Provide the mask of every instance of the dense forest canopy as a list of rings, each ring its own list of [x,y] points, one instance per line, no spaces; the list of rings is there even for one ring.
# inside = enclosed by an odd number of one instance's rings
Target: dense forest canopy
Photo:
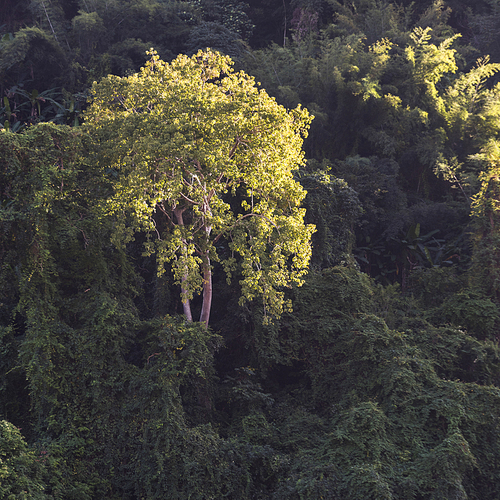
[[[500,498],[500,71],[500,1],[430,0],[425,1],[337,0],[0,0],[0,499],[308,499],[479,500]]]

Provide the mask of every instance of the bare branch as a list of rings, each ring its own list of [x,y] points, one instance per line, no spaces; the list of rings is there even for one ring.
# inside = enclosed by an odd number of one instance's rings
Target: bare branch
[[[172,219],[165,209],[163,205],[163,202],[159,203],[157,203],[157,207],[168,219],[171,223],[173,223]]]
[[[199,205],[199,203],[194,201],[195,200],[192,200],[181,192],[180,195],[187,201],[195,205]]]
[[[232,148],[229,154],[229,159],[233,158],[232,157],[235,153],[237,148],[241,141],[241,138],[239,137],[237,137],[235,143]]]
[[[150,217],[151,222],[152,220],[153,225],[158,237],[158,241],[159,239],[161,242],[161,237],[156,225],[156,222],[153,217]]]

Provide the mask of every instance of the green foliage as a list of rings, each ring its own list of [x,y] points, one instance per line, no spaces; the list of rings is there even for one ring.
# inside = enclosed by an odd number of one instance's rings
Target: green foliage
[[[405,54],[406,58],[410,64],[414,78],[414,85],[418,87],[422,87],[424,94],[433,101],[431,105],[435,110],[439,111],[441,107],[441,103],[438,97],[438,92],[435,85],[448,73],[455,73],[458,69],[455,58],[455,50],[450,47],[458,37],[458,35],[451,37],[441,42],[439,46],[427,43],[431,40],[430,28],[423,29],[417,26],[410,37],[412,41],[405,50]],[[414,99],[421,99],[418,90],[412,94]]]
[[[257,444],[262,435],[275,451],[274,471],[279,479],[274,484],[272,498],[288,499],[305,498],[443,498],[495,496],[496,473],[488,458],[496,455],[499,443],[490,433],[496,428],[496,412],[490,413],[499,395],[496,387],[489,385],[497,380],[498,347],[494,343],[480,341],[457,329],[433,327],[424,320],[416,302],[399,296],[398,292],[372,286],[366,277],[353,270],[339,268],[318,274],[309,273],[304,286],[294,291],[294,312],[285,314],[278,322],[248,337],[248,347],[255,350],[255,363],[265,367],[261,390],[257,387],[254,373],[248,377],[238,376],[238,385],[253,402],[247,418],[241,415],[242,405],[232,405],[231,422],[240,421],[242,427],[231,425],[231,432],[242,433]],[[396,330],[390,330],[380,318],[369,313],[374,310],[390,319]],[[271,405],[259,396],[267,388],[273,390]]]
[[[191,30],[186,47],[188,54],[193,54],[208,47],[224,54],[229,55],[232,59],[237,60],[240,58],[245,48],[245,46],[235,33],[223,25],[213,22],[202,22]]]
[[[102,19],[97,12],[88,13],[80,10],[79,14],[72,19],[73,34],[78,41],[83,57],[88,58],[97,50],[99,45],[105,43],[107,32]]]
[[[50,35],[38,28],[24,28],[17,32],[12,40],[4,41],[0,44],[0,83],[5,89],[26,81],[26,90],[39,89],[44,90],[54,87],[62,82],[63,73],[67,66],[66,55],[59,45]]]
[[[182,50],[191,26],[199,21],[198,13],[190,2],[174,1],[143,0],[139,2],[130,0],[96,0],[91,2],[79,1],[80,11],[72,20],[74,28],[73,34],[81,50],[81,62],[90,69],[94,68],[95,60],[89,58],[93,52],[102,56],[109,52],[112,45],[123,42],[128,39],[136,39],[146,43],[148,47],[155,46],[166,56],[172,57]],[[135,71],[140,68],[134,67]],[[107,75],[103,74],[98,77]]]
[[[4,420],[0,420],[0,498],[5,500],[16,499],[34,499],[38,500],[54,498],[44,493],[45,487],[42,476],[43,462],[43,455],[38,455],[34,450],[30,449],[18,429],[10,423]]]
[[[279,321],[272,325],[258,326],[259,321],[258,312],[253,330],[247,339],[247,345],[255,353],[256,361],[264,370],[276,363],[288,365],[295,361],[306,361],[309,369],[316,371],[319,378],[324,378],[322,363],[318,361],[318,356],[323,356],[331,344],[332,336],[346,328],[350,323],[353,315],[370,310],[372,290],[368,278],[354,269],[346,267],[335,267],[319,271],[311,270],[308,274],[303,287],[293,289],[293,312],[288,313]],[[323,381],[328,386],[328,378]]]
[[[300,182],[307,192],[304,204],[306,211],[306,222],[315,222],[316,230],[312,238],[313,253],[312,258],[312,264],[319,267],[330,267],[343,263],[351,263],[354,240],[354,226],[362,212],[357,194],[343,179],[332,178],[325,170],[312,168],[314,162],[310,161],[305,172],[300,173]]]
[[[17,277],[18,311],[24,318],[24,333],[19,343],[19,363],[26,373],[30,387],[37,434],[46,437],[43,447],[50,457],[51,473],[44,477],[45,484],[62,498],[104,498],[111,487],[154,498],[153,491],[163,487],[174,499],[177,490],[196,490],[194,482],[203,480],[195,475],[189,485],[184,481],[191,462],[189,454],[207,453],[217,436],[210,438],[208,428],[190,430],[185,422],[180,391],[192,406],[199,405],[206,413],[210,407],[210,388],[212,357],[221,341],[202,326],[166,318],[149,323],[140,323],[132,300],[138,281],[124,254],[111,249],[109,222],[95,220],[87,210],[96,186],[75,161],[83,136],[66,128],[46,124],[29,129],[24,135],[3,133],[0,138],[10,155],[2,177],[11,201],[2,206],[2,220],[6,225],[4,245],[15,239],[18,251],[17,262],[22,263],[22,273]],[[168,464],[178,464],[181,454],[187,461],[179,470]],[[170,471],[167,475],[157,476],[163,467]],[[178,442],[180,447],[176,452],[171,442]],[[125,361],[130,356],[135,365]],[[137,331],[137,341],[131,335]]]
[[[323,417],[313,425],[314,417],[308,417],[308,425],[300,426],[302,439],[289,458],[285,479],[279,483],[275,498],[398,498],[455,498],[470,495],[474,498],[495,495],[488,485],[495,484],[494,474],[485,457],[488,453],[495,454],[499,444],[496,438],[487,444],[482,440],[488,432],[484,426],[496,426],[496,416],[490,413],[490,406],[478,402],[499,399],[498,388],[487,385],[498,376],[495,366],[499,350],[495,344],[482,343],[457,330],[433,328],[406,310],[404,332],[392,331],[378,318],[360,311],[353,315],[348,314],[350,301],[336,310],[321,309],[321,300],[327,293],[325,284],[316,288],[302,287],[300,294],[307,294],[311,310],[302,317],[310,320],[301,331],[302,353],[315,353],[304,357],[312,393],[302,391],[305,404],[311,405],[311,393],[315,407]],[[286,443],[297,413],[271,411],[282,434],[281,447]],[[346,281],[337,281],[337,285],[328,283],[330,297],[335,286],[345,291]],[[317,302],[319,307],[316,312],[311,312]],[[294,314],[302,316],[298,306]],[[459,365],[464,368],[460,372],[454,369]],[[303,298],[295,303],[301,306]]]
[[[62,45],[63,43],[68,44],[68,40],[66,39],[67,27],[65,21],[64,2],[60,2],[60,0],[28,0],[28,7],[36,26],[52,36],[58,44]]]
[[[345,180],[349,186],[357,192],[362,204],[363,212],[360,218],[359,224],[362,233],[376,232],[371,230],[375,225],[379,235],[395,236],[402,231],[407,222],[405,211],[407,207],[407,196],[398,183],[399,166],[395,161],[388,159],[380,159],[376,157],[366,158],[357,155],[352,157],[347,157],[344,161],[335,163],[333,169],[335,175]]]
[[[29,125],[49,121],[56,123],[77,126],[79,125],[79,116],[83,100],[81,95],[71,96],[66,92],[61,92],[56,87],[39,93],[35,88],[30,92],[23,90],[22,86],[13,86],[8,91],[3,101],[4,105],[0,110],[0,123],[7,131],[17,132]]]
[[[497,44],[497,27],[500,21],[498,3],[490,0],[487,0],[482,3],[487,4],[481,9],[472,10],[467,8],[467,18],[471,31],[471,42],[478,51],[482,54],[489,54],[495,62],[499,62],[499,56]]]
[[[309,145],[308,153],[317,157],[327,157],[334,158],[352,153],[359,135],[358,127],[367,128],[358,122],[358,117],[366,111],[368,98],[377,88],[377,77],[381,74],[388,59],[387,53],[390,47],[388,41],[379,42],[373,51],[365,53],[362,36],[352,35],[342,38],[333,38],[325,31],[318,42],[312,40],[302,43],[290,44],[287,49],[275,45],[267,50],[256,52],[245,61],[247,67],[263,84],[269,92],[276,96],[286,106],[296,106],[300,101],[319,117],[310,130],[316,141]],[[365,113],[364,120],[368,119]]]
[[[499,382],[498,134],[499,104],[497,48],[498,1],[394,3],[380,0],[211,2],[143,0],[25,1],[0,0],[6,24],[0,33],[1,122],[0,149],[0,417],[0,497],[72,499],[372,499],[499,499]],[[189,296],[193,313],[210,307],[195,296],[202,289],[214,291],[212,329],[177,316]],[[238,64],[264,84],[264,93],[245,72],[234,73],[227,58],[210,51],[175,59],[176,53],[209,45],[238,56]],[[46,120],[77,125],[86,84],[99,77],[84,129],[37,123]],[[154,57],[136,75],[151,45],[171,64]],[[272,308],[282,315],[271,324],[262,324]],[[316,116],[301,152],[310,119],[301,104]],[[491,61],[469,46],[491,50]],[[378,278],[376,284],[356,267]],[[261,49],[253,52],[240,38]]]
[[[138,70],[146,61],[147,56],[146,53],[149,48],[148,44],[139,39],[128,38],[109,47],[109,53],[111,57],[110,66],[111,64],[111,73],[116,74],[123,75],[132,73]]]
[[[241,39],[248,40],[252,33],[254,26],[247,13],[249,7],[248,3],[235,0],[224,0],[220,1],[206,0],[191,0],[191,3],[195,5],[200,9],[203,20],[209,24],[216,23],[221,25],[237,35]],[[218,46],[206,45],[214,49],[218,49]]]
[[[286,48],[274,46],[253,54],[246,63],[270,91],[287,106],[304,103],[317,117],[305,146],[307,153],[317,159],[332,158],[333,174],[344,180],[358,193],[363,211],[357,233],[357,257],[363,269],[387,283],[399,281],[406,290],[409,275],[417,266],[443,266],[460,263],[462,270],[468,265],[470,253],[465,230],[471,197],[479,190],[480,161],[474,155],[497,133],[498,89],[490,84],[498,68],[486,59],[480,59],[472,69],[459,72],[462,58],[457,35],[430,30],[436,25],[429,21],[427,27],[417,27],[401,36],[403,24],[393,24],[401,31],[393,39],[381,38],[367,46],[357,28],[336,37],[336,27],[327,28],[315,38],[289,44]],[[355,7],[361,21],[367,9],[374,8],[374,2],[363,2]],[[419,224],[422,228],[422,237],[429,235],[428,241],[417,241],[420,237],[408,238]],[[438,223],[446,209],[448,224]],[[384,13],[395,15],[395,10],[387,4]],[[435,209],[433,221],[429,217]]]
[[[443,174],[468,198],[476,188],[467,156],[483,146],[496,128],[492,119],[496,114],[497,90],[488,89],[488,84],[498,67],[481,58],[474,69],[457,74],[460,61],[457,45],[458,35],[435,39],[431,28],[417,27],[402,38],[389,33],[367,45],[358,31],[337,36],[333,27],[328,27],[313,41],[291,44],[286,48],[276,46],[254,53],[245,63],[270,92],[286,105],[304,104],[318,117],[311,129],[311,138],[306,144],[307,153],[319,159],[325,157],[343,160],[348,156],[392,158],[400,165],[407,187],[434,199],[444,188],[432,176],[433,171]]]
[[[498,271],[498,256],[497,245],[499,240],[498,229],[498,202],[499,198],[498,169],[499,149],[497,141],[491,140],[489,144],[484,148],[482,153],[473,158],[483,166],[483,170],[480,175],[481,188],[473,200],[473,209],[475,232],[475,244],[471,274],[471,280],[475,284],[498,303],[499,302],[500,278]]]
[[[417,300],[421,301],[422,309],[426,309],[441,305],[444,300],[459,292],[466,286],[466,281],[465,276],[458,274],[456,268],[451,267],[445,268],[440,268],[434,267],[432,268],[416,270],[412,275],[411,290]]]
[[[448,322],[455,325],[463,327],[472,334],[477,335],[480,339],[488,338],[492,339],[496,337],[497,331],[496,327],[500,318],[499,313],[498,306],[488,298],[486,298],[479,293],[467,290],[455,294],[446,299],[440,307],[436,310],[429,312],[434,321]]]

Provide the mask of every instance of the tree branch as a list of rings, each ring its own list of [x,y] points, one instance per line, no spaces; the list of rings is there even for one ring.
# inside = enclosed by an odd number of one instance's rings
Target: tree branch
[[[251,213],[243,216],[236,221],[229,229],[230,232],[239,222],[240,222],[244,219],[253,216],[262,218],[266,220],[277,229],[277,230],[279,234],[279,227],[271,220],[265,216],[258,214]],[[225,233],[221,232],[214,238],[213,242],[216,243],[220,237]]]
[[[195,205],[199,205],[199,202],[194,202],[196,201],[192,200],[181,192],[180,195],[187,201]]]
[[[241,141],[240,137],[237,137],[235,143],[232,148],[229,154],[228,158],[231,159],[232,157],[235,153],[237,148]]]

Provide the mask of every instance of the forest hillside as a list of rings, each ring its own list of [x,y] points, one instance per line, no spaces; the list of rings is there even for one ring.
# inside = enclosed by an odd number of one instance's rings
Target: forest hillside
[[[427,0],[422,2],[373,0],[0,0],[0,500],[156,500],[265,500],[492,500],[500,498],[500,0]]]

